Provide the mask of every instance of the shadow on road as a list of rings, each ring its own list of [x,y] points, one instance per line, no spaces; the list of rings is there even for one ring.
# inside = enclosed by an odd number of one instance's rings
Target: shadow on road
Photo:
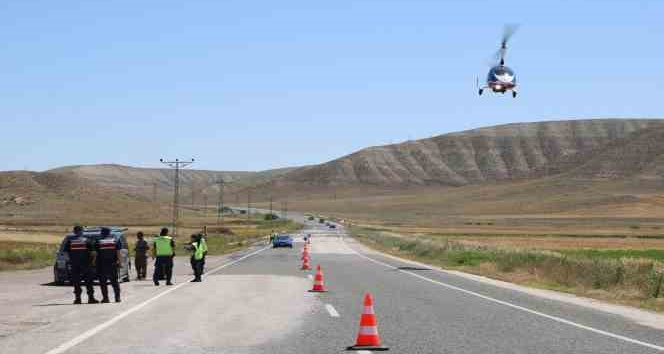
[[[68,287],[72,285],[70,284],[58,284],[54,282],[50,282],[46,283],[40,284],[40,286],[51,286],[64,287]]]
[[[34,307],[45,307],[64,306],[75,306],[70,302],[68,303],[60,303],[42,304],[38,304],[32,306]],[[76,306],[81,306],[79,305],[78,305]]]
[[[403,270],[410,271],[428,271],[432,269],[428,268],[421,267],[407,266],[403,266],[392,270],[395,271],[399,271]]]

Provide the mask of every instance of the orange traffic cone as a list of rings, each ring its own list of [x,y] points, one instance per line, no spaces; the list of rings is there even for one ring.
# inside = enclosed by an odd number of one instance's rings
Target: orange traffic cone
[[[358,350],[381,351],[389,350],[389,348],[381,345],[381,341],[378,333],[376,317],[374,311],[372,294],[366,293],[364,300],[364,310],[361,316],[360,327],[356,343],[356,345],[347,348],[347,350]]]
[[[327,291],[324,284],[323,277],[323,273],[321,268],[319,264],[317,267],[317,271],[315,275],[313,288],[309,291],[312,292],[327,292]]]
[[[304,249],[306,250],[303,250],[302,255],[302,259],[307,258],[309,257],[309,253],[308,250]]]
[[[306,255],[303,258],[303,263],[301,267],[302,270],[309,270],[311,269],[309,261],[309,257],[310,256]]]

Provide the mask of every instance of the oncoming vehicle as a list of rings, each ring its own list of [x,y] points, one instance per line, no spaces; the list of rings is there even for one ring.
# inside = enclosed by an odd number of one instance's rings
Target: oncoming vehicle
[[[280,234],[275,237],[273,241],[273,248],[284,247],[294,248],[293,247],[293,239],[290,235],[284,234]]]
[[[118,277],[121,282],[128,282],[130,279],[130,275],[131,263],[129,255],[128,244],[124,232],[128,229],[117,227],[109,227],[113,236],[119,238],[122,246],[121,255],[121,265],[118,269]],[[70,282],[71,265],[70,265],[67,253],[63,251],[65,243],[63,238],[63,240],[56,255],[56,260],[54,266],[54,283],[60,285]],[[96,239],[101,236],[101,227],[84,228],[84,235]],[[96,268],[93,265],[92,270],[95,280],[97,280]]]
[[[336,229],[336,225],[334,224],[329,224],[329,228],[332,229]]]

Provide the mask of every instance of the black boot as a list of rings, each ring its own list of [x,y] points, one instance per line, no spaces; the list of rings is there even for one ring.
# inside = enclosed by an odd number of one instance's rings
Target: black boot
[[[97,304],[100,302],[93,297],[92,298],[88,298],[88,304]]]
[[[80,304],[82,303],[81,298],[80,296],[77,296],[74,301],[73,304],[76,305]]]
[[[101,303],[110,303],[110,299],[109,301],[108,297],[104,297],[101,301]]]

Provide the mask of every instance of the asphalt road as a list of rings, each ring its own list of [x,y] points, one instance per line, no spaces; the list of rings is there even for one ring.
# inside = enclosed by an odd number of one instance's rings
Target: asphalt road
[[[176,284],[172,287],[156,287],[150,282],[131,282],[123,285],[124,301],[120,304],[72,306],[69,287],[38,286],[39,279],[48,282],[50,273],[39,271],[0,274],[0,281],[5,286],[0,291],[0,353],[340,353],[354,343],[359,325],[363,294],[369,290],[374,296],[379,330],[383,343],[394,353],[657,353],[664,351],[664,332],[619,316],[608,314],[598,310],[541,298],[434,270],[416,269],[412,265],[368,250],[347,237],[342,230],[332,231],[316,223],[308,223],[305,232],[312,233],[312,262],[323,267],[328,293],[319,294],[309,293],[313,271],[299,271],[302,242],[298,240],[295,249],[271,249],[261,245],[232,255],[210,259],[204,283],[188,283],[191,274],[185,258],[178,262]]]

